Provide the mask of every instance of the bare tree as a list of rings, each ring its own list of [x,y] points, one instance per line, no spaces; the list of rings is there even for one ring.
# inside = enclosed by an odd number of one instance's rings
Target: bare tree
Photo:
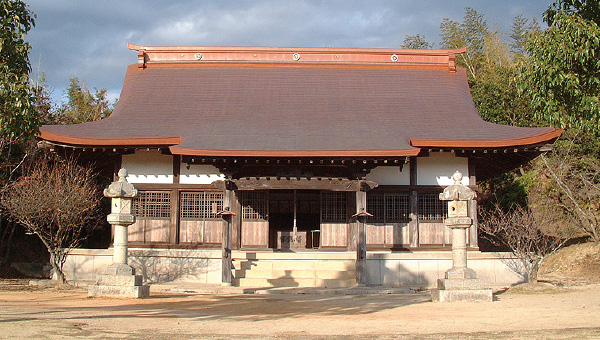
[[[63,271],[63,266],[71,249],[78,246],[98,224],[100,192],[95,182],[95,176],[91,169],[77,165],[76,161],[72,158],[62,159],[55,155],[46,154],[34,167],[17,180],[11,183],[3,190],[0,205],[11,217],[15,221],[25,227],[27,232],[37,235],[46,247],[50,255],[50,262],[61,283],[67,283]]]
[[[491,210],[481,212],[479,228],[482,236],[491,242],[495,245],[508,247],[511,251],[521,262],[527,272],[529,281],[532,282],[537,282],[539,268],[546,257],[552,254],[562,247],[573,236],[569,229],[557,228],[552,232],[541,229],[530,209],[518,205],[514,205],[506,211],[497,205]]]
[[[600,242],[600,162],[597,158],[589,156],[576,156],[571,154],[570,147],[566,147],[564,150],[560,150],[554,154],[547,156],[542,155],[540,158],[544,165],[543,174],[550,180],[540,183],[541,190],[531,192],[544,196],[539,198],[539,206],[542,214],[553,216],[560,223],[569,223],[575,225],[586,235],[596,242]]]

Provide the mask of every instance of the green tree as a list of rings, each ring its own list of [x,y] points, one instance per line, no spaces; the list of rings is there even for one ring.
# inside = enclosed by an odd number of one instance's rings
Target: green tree
[[[73,124],[80,123],[102,119],[107,117],[111,114],[113,105],[108,102],[106,89],[95,89],[93,94],[84,82],[75,77],[70,78],[70,85],[66,92],[67,97],[67,101],[62,103],[54,114],[55,123],[66,124]]]
[[[600,114],[599,100],[600,84],[600,31],[598,24],[598,1],[557,1],[549,7],[544,16],[549,25],[547,29],[534,34],[525,47],[529,56],[523,65],[522,71],[517,78],[520,93],[531,98],[533,121],[565,128],[563,138],[555,143],[555,152],[544,156],[532,163],[531,168],[522,179],[528,191],[533,210],[554,224],[577,226],[581,232],[600,243],[600,208],[598,201],[600,194]]]
[[[467,69],[470,80],[477,79],[479,68],[483,62],[485,47],[485,40],[490,30],[484,15],[471,8],[465,8],[465,12],[462,24],[444,17],[440,25],[441,44],[442,48],[453,49],[467,47],[467,52],[458,55],[456,60],[458,65]]]
[[[596,0],[558,0],[551,4],[547,10],[543,14],[544,21],[548,23],[549,26],[553,26],[557,18],[556,16],[561,12],[570,15],[576,14],[580,16],[584,19],[593,21],[600,25],[600,3]]]
[[[27,147],[27,142],[37,133],[40,122],[35,105],[35,92],[31,86],[29,77],[30,65],[28,57],[30,46],[25,40],[27,34],[35,25],[34,16],[23,1],[13,0],[0,0],[0,169],[0,191],[25,161],[26,154],[23,150]],[[3,264],[9,258],[10,246],[16,225],[7,223],[0,213],[0,260]]]
[[[511,25],[511,31],[509,35],[510,39],[510,48],[516,62],[523,61],[526,57],[527,52],[526,47],[527,42],[532,36],[532,35],[539,32],[539,25],[537,21],[538,20],[526,18],[520,14],[513,18]]]
[[[425,38],[426,37],[419,34],[415,34],[417,35],[405,35],[405,37],[402,46],[401,44],[401,48],[406,49],[429,49],[433,48],[433,44],[428,42]]]
[[[600,28],[594,21],[585,19],[578,14],[569,14],[564,11],[559,11],[553,17],[553,24],[547,29],[534,36],[529,42],[527,46],[529,57],[519,77],[519,87],[521,91],[532,99],[532,104],[535,109],[533,119],[567,129],[581,130],[585,134],[593,135],[596,142],[586,146],[587,151],[600,155],[600,149],[597,138],[600,137],[600,61]]]
[[[528,98],[524,95],[518,95],[515,80],[518,70],[517,65],[525,55],[519,52],[519,46],[524,43],[524,39],[532,34],[537,24],[517,15],[513,22],[513,33],[508,37],[510,42],[506,41],[505,35],[490,28],[484,16],[473,9],[467,7],[462,22],[457,22],[447,19],[443,19],[440,27],[441,31],[442,44],[443,48],[454,48],[467,47],[467,53],[457,56],[457,63],[467,69],[474,102],[481,116],[486,120],[503,124],[526,126],[530,125],[531,112]]]
[[[25,40],[27,32],[35,25],[34,16],[28,9],[26,4],[21,1],[9,0],[1,0],[0,6],[0,143],[4,161],[6,156],[5,149],[16,142],[33,137],[38,131],[39,121],[35,108],[34,94],[31,88],[29,80],[30,63],[28,57],[30,46]]]

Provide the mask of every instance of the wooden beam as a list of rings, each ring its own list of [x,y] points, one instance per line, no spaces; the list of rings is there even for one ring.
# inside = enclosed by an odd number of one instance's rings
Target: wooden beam
[[[374,189],[378,184],[368,181],[364,181],[343,179],[331,178],[314,178],[310,179],[302,178],[292,178],[260,177],[258,178],[247,178],[231,180],[235,184],[238,190],[269,190],[286,189],[309,190],[319,190],[340,191],[355,192],[360,190],[366,186]]]

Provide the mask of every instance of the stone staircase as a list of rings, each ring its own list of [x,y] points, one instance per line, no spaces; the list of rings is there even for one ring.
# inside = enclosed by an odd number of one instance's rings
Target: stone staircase
[[[240,287],[307,287],[340,288],[354,287],[356,283],[356,269],[354,259],[348,258],[347,253],[342,255],[317,253],[312,256],[300,253],[267,253],[262,256],[253,255],[246,257],[234,257],[233,266],[234,264],[232,285]]]

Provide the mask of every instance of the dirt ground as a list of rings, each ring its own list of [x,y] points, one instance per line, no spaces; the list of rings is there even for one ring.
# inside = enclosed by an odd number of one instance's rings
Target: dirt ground
[[[81,288],[45,286],[28,286],[28,280],[18,279],[12,280],[0,279],[0,339],[62,339],[66,338],[105,339],[306,339],[378,339],[490,339],[600,339],[600,244],[588,243],[567,247],[549,258],[544,264],[540,273],[542,283],[522,285],[497,291],[492,303],[474,302],[432,303],[428,291],[409,294],[349,296],[345,295],[278,294],[264,295],[200,295],[151,292],[151,298],[137,300],[96,298],[88,298],[86,289]]]
[[[6,284],[0,286],[0,339],[53,339],[74,338],[99,339],[367,339],[600,339],[600,284],[559,287],[548,284],[531,285],[498,292],[492,303],[474,302],[432,303],[428,291],[412,294],[355,296],[294,294],[290,295],[208,295],[154,294],[149,298],[140,300],[88,298],[85,289],[77,288],[62,289],[37,287],[28,288]]]

